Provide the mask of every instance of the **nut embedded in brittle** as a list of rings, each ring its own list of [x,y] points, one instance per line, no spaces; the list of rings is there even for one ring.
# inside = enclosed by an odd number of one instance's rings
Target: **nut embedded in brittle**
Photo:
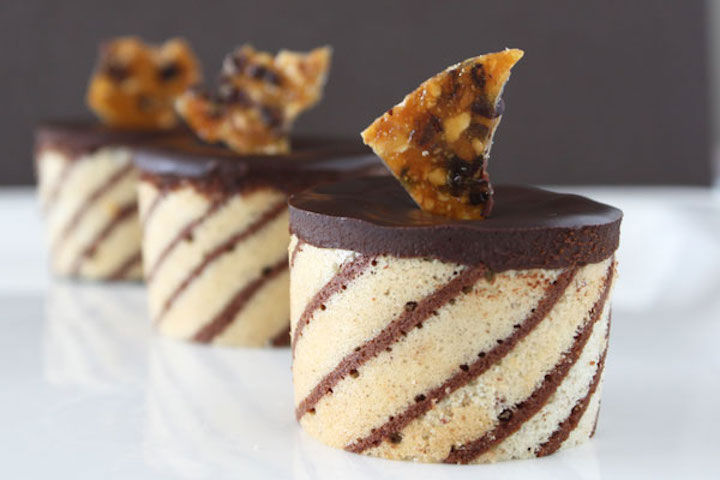
[[[209,142],[222,142],[239,153],[258,153],[273,154],[287,152],[289,148],[288,136],[293,123],[297,116],[320,100],[329,68],[331,51],[329,47],[318,48],[308,53],[281,51],[275,56],[265,52],[259,52],[249,46],[242,46],[225,58],[217,91],[212,94],[195,89],[187,92],[178,99],[176,106],[179,113],[200,137]]]
[[[121,37],[101,46],[99,61],[89,85],[87,96],[88,106],[106,123],[113,126],[126,128],[165,129],[174,127],[178,121],[174,108],[174,100],[186,89],[200,80],[199,66],[195,56],[187,43],[181,39],[172,39],[159,46],[146,45],[136,37]]]
[[[514,64],[521,59],[524,53],[516,48],[468,59],[447,69],[426,81],[399,104],[374,121],[362,134],[363,139],[387,165],[422,210],[457,219],[480,219],[488,216],[492,208],[492,189],[487,171],[487,164],[494,134],[503,113],[502,92]]]

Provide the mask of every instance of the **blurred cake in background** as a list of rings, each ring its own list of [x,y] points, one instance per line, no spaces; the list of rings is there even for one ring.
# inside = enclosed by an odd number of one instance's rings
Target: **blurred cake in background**
[[[88,121],[64,121],[44,123],[35,130],[35,160],[41,206],[45,217],[52,272],[56,275],[101,280],[135,280],[143,277],[140,249],[140,230],[136,198],[137,174],[132,164],[132,148],[161,138],[188,134],[178,128],[179,120],[173,108],[176,96],[201,79],[198,64],[189,46],[181,39],[170,40],[159,46],[150,46],[133,37],[123,37],[104,44],[100,49],[99,60],[88,89],[87,102],[103,123]]]
[[[304,53],[282,51],[275,56],[243,46],[226,57],[218,90],[210,93],[195,87],[178,99],[178,110],[200,138],[211,143],[221,141],[233,149],[189,139],[171,139],[136,150],[136,163],[141,171],[139,198],[143,227],[143,251],[151,317],[158,332],[168,337],[222,345],[257,346],[289,344],[288,212],[287,196],[317,184],[365,174],[381,169],[379,161],[359,142],[330,138],[290,138],[291,126],[299,113],[319,101],[329,66],[329,48],[323,48]]]

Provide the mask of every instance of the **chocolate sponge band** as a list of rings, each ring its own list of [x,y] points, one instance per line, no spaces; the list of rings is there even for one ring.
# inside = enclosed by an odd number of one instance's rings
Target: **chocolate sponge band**
[[[392,255],[398,257],[424,257],[467,265],[483,265],[497,272],[515,269],[545,268],[556,269],[599,262],[610,257],[618,247],[622,211],[580,196],[555,193],[537,188],[516,186],[499,186],[495,188],[496,207],[491,218],[479,221],[454,220],[425,213],[418,209],[395,179],[384,177],[363,177],[318,187],[290,198],[290,230],[302,241],[317,247],[347,249],[366,255]]]

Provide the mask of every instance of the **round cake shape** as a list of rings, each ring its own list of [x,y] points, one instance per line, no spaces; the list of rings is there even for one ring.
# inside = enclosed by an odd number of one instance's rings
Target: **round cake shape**
[[[203,144],[197,141],[173,139],[136,152],[136,164],[142,172],[139,190],[141,216],[143,224],[143,251],[151,317],[159,333],[171,337],[205,343],[238,346],[288,345],[289,341],[289,284],[287,250],[289,241],[287,195],[320,183],[364,174],[378,169],[379,162],[357,142],[328,139],[298,139],[293,142],[293,153],[286,155],[238,155],[218,146]]]
[[[620,211],[584,198],[525,187],[496,187],[496,210],[491,218],[481,221],[456,221],[420,212],[397,183],[388,178],[364,178],[318,187],[290,198],[291,255],[291,322],[293,342],[293,373],[297,419],[308,433],[330,446],[387,458],[427,462],[478,463],[546,455],[589,439],[595,430],[610,319],[610,295],[616,270],[614,255],[619,240]]]
[[[52,272],[57,275],[99,280],[136,280],[143,277],[140,250],[140,229],[137,217],[137,173],[132,164],[132,150],[134,146],[150,143],[161,138],[187,134],[179,130],[165,131],[126,130],[108,127],[94,122],[72,121],[42,123],[35,131],[35,163],[41,207],[45,218]]]

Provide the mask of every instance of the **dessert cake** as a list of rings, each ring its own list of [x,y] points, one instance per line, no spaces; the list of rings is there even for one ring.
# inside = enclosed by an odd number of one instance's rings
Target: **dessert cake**
[[[132,146],[155,141],[161,137],[181,135],[179,131],[153,131],[123,130],[91,122],[55,122],[38,126],[35,135],[35,159],[41,209],[45,220],[47,242],[49,246],[51,271],[56,275],[101,280],[137,280],[142,278],[142,268],[136,192],[137,186],[137,173],[132,164]]]
[[[136,164],[141,171],[139,196],[143,233],[143,251],[151,317],[158,332],[171,337],[207,343],[238,346],[258,346],[289,343],[288,228],[287,196],[321,182],[338,180],[378,170],[379,163],[360,143],[324,139],[297,139],[293,144],[293,153],[281,155],[241,155],[219,146],[204,145],[190,139],[175,139],[136,151]]]
[[[581,197],[522,187],[497,187],[495,213],[484,221],[456,221],[421,212],[390,177],[360,179],[320,187],[293,197],[290,202],[291,250],[291,319],[293,342],[293,372],[297,417],[305,431],[328,445],[387,458],[431,462],[470,463],[540,456],[584,441],[592,434],[597,417],[610,317],[609,297],[615,275],[614,251],[618,247],[620,211]]]
[[[587,440],[595,432],[610,323],[610,295],[614,283],[621,211],[585,198],[521,186],[489,187],[481,200],[473,201],[473,191],[453,191],[450,183],[431,180],[433,170],[454,162],[462,166],[452,173],[441,172],[444,178],[466,186],[478,179],[487,182],[484,171],[490,134],[481,129],[459,133],[466,143],[482,142],[477,158],[462,158],[460,143],[448,142],[448,121],[438,122],[444,135],[427,155],[417,154],[418,147],[407,143],[411,112],[395,113],[396,107],[367,130],[363,135],[398,177],[368,177],[315,187],[290,198],[290,309],[296,417],[305,431],[327,445],[373,456],[421,462],[482,463],[547,455]],[[511,62],[497,73],[506,51],[465,61],[423,84],[424,88],[472,73],[475,65],[504,82]],[[436,96],[435,111],[449,111],[455,103],[454,96]],[[409,169],[409,182],[396,169]],[[501,100],[489,95],[491,106]],[[414,93],[401,106],[411,104]]]
[[[137,220],[136,182],[137,175],[131,160],[133,146],[152,142],[165,137],[184,135],[176,126],[178,119],[173,110],[173,103],[176,96],[199,78],[198,66],[190,49],[181,39],[170,40],[160,47],[145,45],[135,37],[123,37],[101,46],[99,60],[88,89],[88,104],[103,122],[52,122],[37,127],[35,158],[39,195],[46,220],[52,272],[57,275],[102,280],[133,280],[142,278],[140,247],[140,227]]]
[[[297,115],[320,100],[330,60],[330,48],[320,48],[307,53],[281,51],[275,56],[245,46],[226,56],[217,93],[208,94],[195,87],[178,98],[176,108],[202,141],[221,142],[226,146],[213,145],[196,140],[176,139],[137,152],[137,164],[143,172],[139,190],[140,206],[144,230],[142,247],[152,320],[160,334],[176,338],[231,346],[289,345],[288,241],[287,196],[319,183],[365,174],[377,169],[379,162],[359,143],[325,139],[298,139],[291,145],[288,134]]]

